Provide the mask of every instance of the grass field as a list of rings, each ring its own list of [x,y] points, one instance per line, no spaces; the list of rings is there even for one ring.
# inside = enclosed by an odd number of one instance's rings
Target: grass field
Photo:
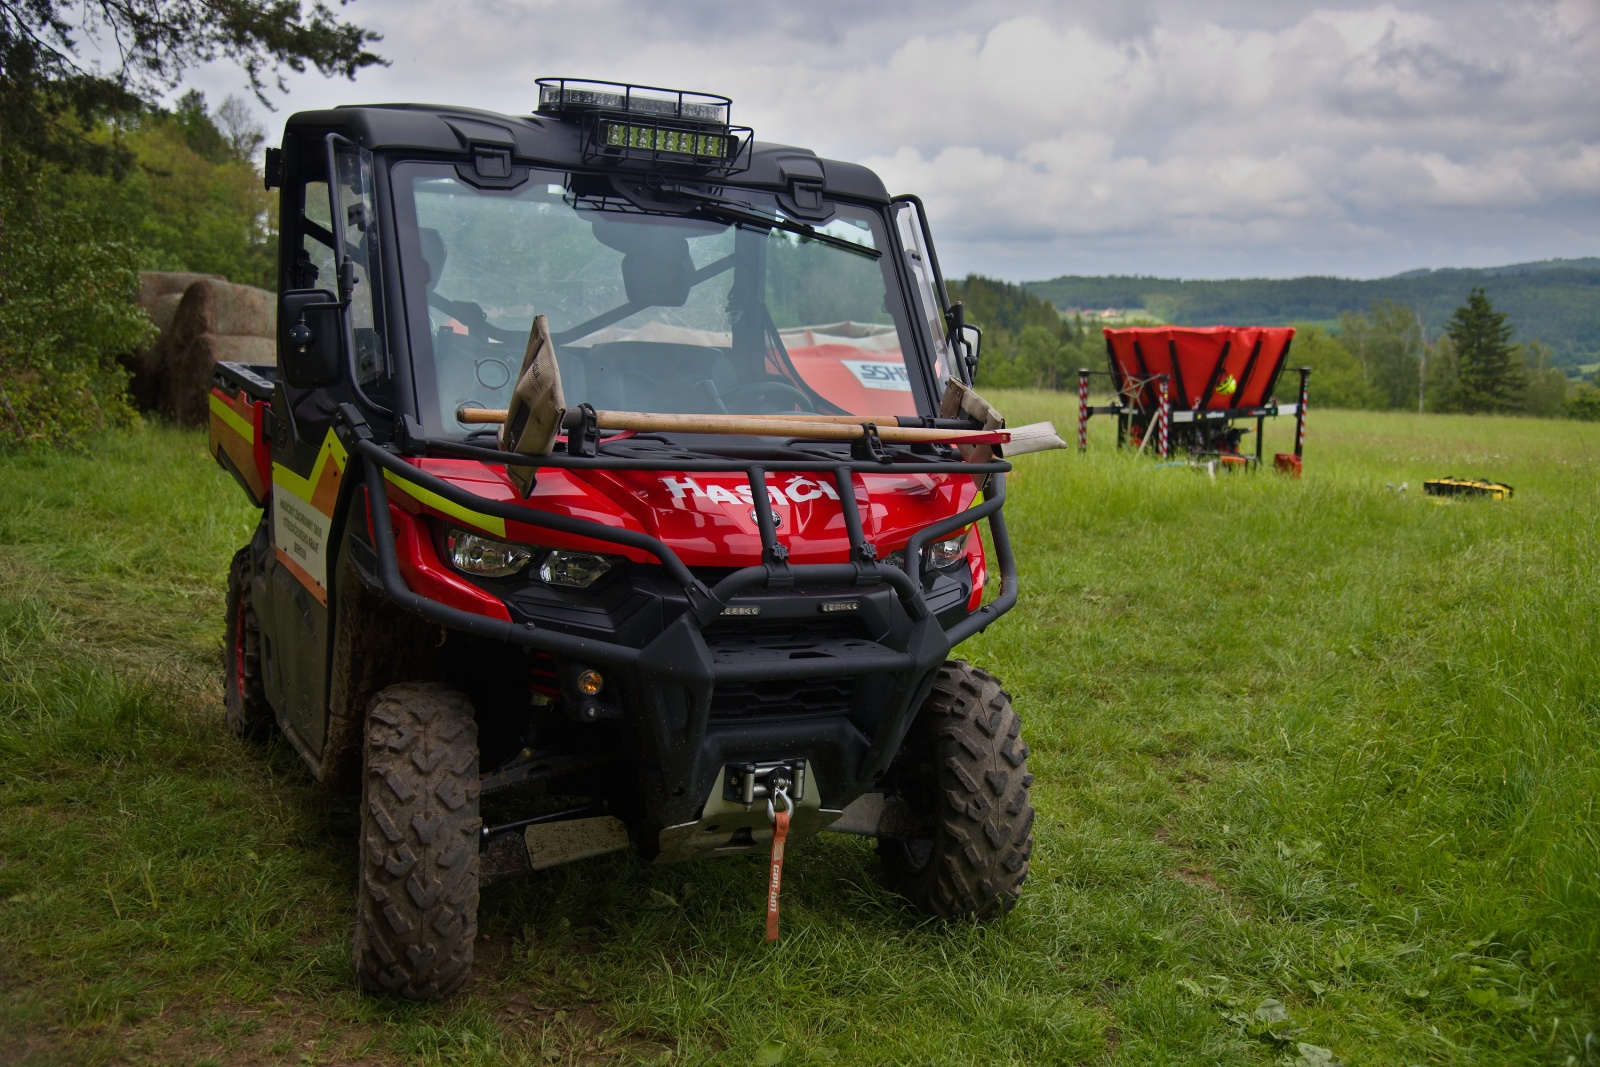
[[[224,735],[219,682],[223,569],[255,518],[195,435],[156,428],[97,444],[87,456],[0,459],[0,1063],[813,1064],[1571,1064],[1600,1062],[1600,582],[1600,426],[1523,420],[1313,412],[1305,478],[1207,476],[1115,454],[1100,424],[1090,453],[1024,457],[1012,482],[1009,511],[1022,565],[1022,606],[961,652],[1006,679],[1034,754],[1037,851],[1021,906],[1002,923],[980,928],[922,923],[877,887],[874,851],[856,839],[829,839],[790,855],[782,942],[761,944],[764,864],[754,859],[652,868],[626,856],[591,861],[484,892],[479,974],[466,993],[439,1007],[359,998],[349,974],[356,830],[353,804],[324,798],[285,747],[251,750]],[[1420,494],[1424,476],[1485,474],[1516,485],[1515,501],[1434,504]],[[1069,397],[999,396],[1008,415],[1070,423]]]

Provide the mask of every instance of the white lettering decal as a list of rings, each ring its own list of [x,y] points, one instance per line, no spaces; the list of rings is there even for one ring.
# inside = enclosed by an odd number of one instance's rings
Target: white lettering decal
[[[274,524],[273,540],[276,547],[280,548],[303,569],[320,588],[326,588],[327,539],[332,520],[286,490],[275,492],[273,502]]]
[[[789,500],[784,495],[780,488],[768,483],[769,502],[774,505],[781,505],[788,504]],[[740,501],[747,506],[753,504],[753,491],[748,483],[744,483],[735,487],[734,491],[738,494]]]
[[[713,502],[749,506],[752,502],[752,490],[747,482],[730,489],[722,486],[703,487],[691,478],[678,479],[670,476],[661,478],[662,485],[670,493],[674,503],[681,506],[687,495]],[[768,484],[769,501],[775,505],[789,504],[790,500],[777,485]],[[819,495],[826,495],[837,500],[837,495],[829,485],[822,483],[820,491],[813,491],[811,496],[794,499],[813,499]],[[815,485],[803,478],[799,482]]]
[[[817,499],[824,496],[833,500],[839,500],[838,494],[834,486],[829,481],[818,481],[802,476],[794,479],[788,484],[787,491],[789,499],[796,502],[803,502]]]
[[[911,388],[908,372],[903,363],[861,360],[842,360],[841,362],[856,378],[864,388],[884,390],[909,392]]]
[[[680,481],[672,477],[663,477],[661,480],[664,486],[671,494],[674,502],[681,502],[686,493],[692,493],[694,496],[704,498],[705,494],[699,485],[690,477]]]

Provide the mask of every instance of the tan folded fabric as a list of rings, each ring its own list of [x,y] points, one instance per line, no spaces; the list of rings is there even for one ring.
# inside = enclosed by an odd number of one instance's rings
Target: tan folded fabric
[[[555,351],[546,316],[538,314],[534,319],[520,373],[509,404],[507,418],[502,427],[499,441],[501,449],[525,455],[549,455],[554,445],[566,409]],[[508,475],[525,496],[530,491],[535,469],[523,466],[508,466]]]
[[[954,418],[963,414],[977,421],[983,429],[990,430],[998,429],[1004,426],[1004,420],[988,401],[954,378],[948,378],[940,405],[940,418]]]

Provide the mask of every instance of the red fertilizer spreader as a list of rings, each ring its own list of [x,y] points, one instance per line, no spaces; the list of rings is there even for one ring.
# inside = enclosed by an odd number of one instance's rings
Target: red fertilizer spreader
[[[1117,417],[1118,446],[1152,450],[1164,458],[1177,449],[1195,458],[1216,460],[1225,466],[1247,467],[1262,462],[1262,432],[1266,418],[1292,414],[1296,420],[1294,450],[1274,457],[1278,470],[1300,475],[1310,368],[1300,367],[1298,401],[1282,405],[1274,394],[1295,330],[1285,327],[1169,327],[1105,328],[1109,372],[1079,371],[1078,448],[1086,449],[1088,419],[1098,413]],[[1094,407],[1090,402],[1090,377],[1101,372],[1110,376],[1114,398],[1110,404]],[[1249,454],[1240,446],[1254,419],[1254,455]]]

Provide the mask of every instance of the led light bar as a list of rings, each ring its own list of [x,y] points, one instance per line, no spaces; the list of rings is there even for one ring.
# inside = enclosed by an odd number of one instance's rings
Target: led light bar
[[[643,149],[648,151],[704,158],[721,159],[727,157],[729,140],[727,135],[603,121],[601,141],[607,147],[622,147]]]

